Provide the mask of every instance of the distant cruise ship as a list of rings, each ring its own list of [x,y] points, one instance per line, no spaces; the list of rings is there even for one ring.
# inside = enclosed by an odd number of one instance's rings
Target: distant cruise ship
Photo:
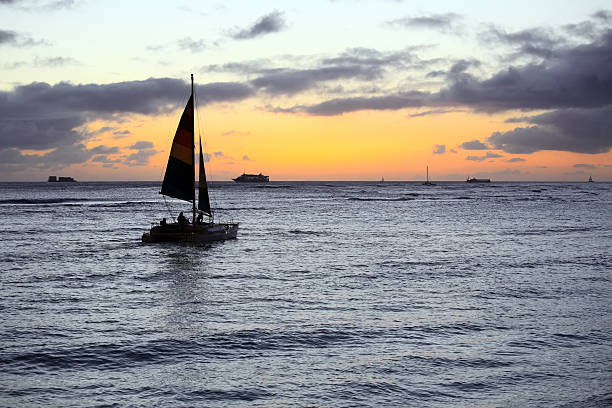
[[[236,182],[269,182],[269,176],[266,176],[260,173],[256,175],[254,174],[248,174],[244,173],[239,177],[232,179]]]
[[[60,175],[59,179],[57,176],[49,176],[48,178],[48,182],[75,182],[76,180],[71,177],[61,177]]]

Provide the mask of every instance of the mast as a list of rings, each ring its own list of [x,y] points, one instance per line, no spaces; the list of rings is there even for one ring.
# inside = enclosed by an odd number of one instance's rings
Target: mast
[[[427,179],[426,181],[429,182],[428,170],[428,166],[426,167],[427,169],[427,177],[426,175]]]
[[[196,207],[195,186],[193,181],[192,183],[192,189],[193,195],[192,206],[192,223],[195,227],[196,221]],[[194,86],[194,81],[193,74],[191,74],[191,96],[194,104],[193,111],[194,115],[192,116],[195,123],[195,109]],[[192,163],[196,164],[195,163],[195,132],[193,132],[192,145],[192,155],[193,159]],[[193,167],[193,180],[195,181],[195,164]]]

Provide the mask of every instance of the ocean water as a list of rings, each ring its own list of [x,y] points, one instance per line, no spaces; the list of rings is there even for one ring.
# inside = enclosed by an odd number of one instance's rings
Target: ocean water
[[[189,210],[189,203],[161,199],[158,183],[0,183],[0,341],[0,406],[17,407],[203,406],[210,407],[362,407],[604,407],[612,405],[612,183],[440,183],[430,188],[417,183],[274,182],[267,185],[213,184],[210,194],[221,218],[240,222],[239,239],[206,245],[141,244],[141,234],[171,211]]]

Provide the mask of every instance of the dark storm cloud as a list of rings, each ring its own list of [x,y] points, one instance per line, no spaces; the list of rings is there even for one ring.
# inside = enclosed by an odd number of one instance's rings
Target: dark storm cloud
[[[167,112],[177,107],[176,103],[184,97],[187,86],[184,81],[168,78],[151,78],[143,81],[131,81],[99,85],[95,84],[76,85],[68,83],[52,85],[45,83],[35,83],[19,86],[10,91],[0,91],[0,148],[11,147],[43,149],[78,142],[89,136],[84,132],[80,132],[76,129],[90,120],[116,115],[135,114],[155,115]],[[215,102],[241,100],[253,94],[253,90],[246,85],[235,83],[212,83],[198,86],[199,102],[203,105]]]
[[[543,150],[554,150],[593,154],[606,153],[612,148],[612,104],[601,108],[588,109],[576,108],[564,109],[525,118],[526,122],[534,126],[518,127],[510,131],[493,133],[487,140],[496,148],[511,153],[531,153]]]
[[[84,135],[74,129],[84,124],[85,119],[78,115],[54,119],[37,119],[33,118],[9,120],[5,117],[0,118],[0,149],[10,147],[33,149],[46,149],[61,145],[68,145],[84,140]]]
[[[281,31],[285,26],[285,22],[281,12],[275,11],[260,18],[250,27],[238,31],[231,35],[231,37],[238,40],[255,38],[267,34]]]
[[[466,150],[486,150],[491,148],[491,147],[483,143],[478,140],[475,140],[471,141],[462,143],[459,147]]]
[[[483,80],[467,72],[470,67],[478,66],[479,61],[461,60],[454,63],[446,74],[449,85],[435,93],[413,91],[407,98],[405,92],[366,97],[337,98],[311,105],[297,105],[286,108],[276,107],[273,111],[293,113],[303,112],[318,115],[336,115],[361,110],[403,109],[408,107],[431,106],[443,107],[448,106],[464,106],[478,111],[491,113],[517,109],[523,110],[601,107],[612,103],[612,53],[612,30],[608,30],[604,35],[589,43],[567,48],[557,52],[555,57],[537,64],[533,63],[522,66],[511,66]],[[382,71],[366,71],[356,71],[373,73]],[[295,88],[295,84],[286,85]]]
[[[558,53],[557,58],[537,64],[531,64],[520,67],[511,67],[499,72],[486,80],[480,80],[468,73],[459,77],[448,87],[439,93],[440,102],[467,105],[479,111],[494,112],[515,109],[531,110],[538,109],[554,109],[572,107],[596,107],[612,103],[612,57],[612,30],[609,30],[603,37],[591,43],[570,48]]]
[[[428,16],[412,17],[407,17],[394,20],[388,22],[389,26],[408,28],[425,28],[437,30],[445,33],[458,30],[459,28],[457,24],[462,18],[461,15],[454,13],[446,13],[442,14],[433,14]]]

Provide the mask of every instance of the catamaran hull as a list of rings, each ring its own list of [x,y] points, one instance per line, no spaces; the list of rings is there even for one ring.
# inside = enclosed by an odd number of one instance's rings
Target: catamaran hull
[[[148,233],[144,233],[142,237],[142,242],[146,243],[167,242],[173,242],[177,243],[184,242],[193,242],[197,243],[219,241],[231,239],[236,239],[239,224],[235,224],[218,224],[199,226],[194,227],[190,225],[171,224],[164,226],[157,226],[152,228]]]

